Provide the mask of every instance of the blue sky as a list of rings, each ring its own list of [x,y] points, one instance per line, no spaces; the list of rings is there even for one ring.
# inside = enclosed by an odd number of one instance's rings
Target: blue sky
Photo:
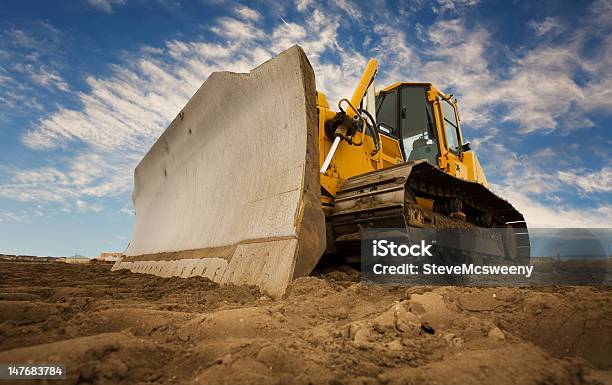
[[[102,251],[120,251],[126,248],[134,219],[130,199],[133,168],[171,119],[213,70],[246,71],[295,43],[302,45],[315,69],[318,88],[334,99],[349,95],[369,56],[381,61],[377,83],[380,88],[395,81],[429,81],[459,98],[464,134],[476,150],[493,189],[518,207],[533,227],[612,227],[612,163],[609,158],[612,141],[612,2],[512,1],[445,0],[404,2],[374,0],[365,2],[297,0],[293,1],[212,1],[76,0],[72,1],[6,2],[0,9],[0,252],[45,255],[96,255]]]

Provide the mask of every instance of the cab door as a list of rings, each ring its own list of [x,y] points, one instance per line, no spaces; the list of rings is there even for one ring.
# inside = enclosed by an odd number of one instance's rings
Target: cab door
[[[468,171],[466,166],[463,161],[463,156],[462,152],[463,140],[460,128],[459,115],[457,109],[456,104],[449,99],[438,97],[438,103],[440,116],[441,128],[444,139],[440,141],[446,148],[441,148],[440,167],[450,174],[463,179],[468,179]]]

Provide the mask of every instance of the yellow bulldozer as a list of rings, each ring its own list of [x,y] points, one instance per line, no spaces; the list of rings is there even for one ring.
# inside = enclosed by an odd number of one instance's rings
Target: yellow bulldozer
[[[366,228],[504,228],[509,230],[501,241],[502,258],[522,262],[529,258],[529,239],[524,218],[512,205],[490,191],[483,171],[474,152],[462,136],[457,101],[428,83],[395,83],[377,92],[374,83],[378,62],[370,59],[351,97],[341,99],[336,109],[331,109],[325,95],[317,91],[314,72],[303,50],[294,46],[247,73],[216,72],[211,74],[135,168],[133,198],[135,212],[134,233],[125,256],[112,268],[166,276],[203,276],[222,284],[251,284],[274,297],[281,296],[293,278],[310,274],[325,253],[341,252],[356,243]]]

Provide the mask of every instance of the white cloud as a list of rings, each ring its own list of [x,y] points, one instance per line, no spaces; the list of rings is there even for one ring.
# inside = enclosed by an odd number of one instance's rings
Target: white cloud
[[[26,215],[13,213],[15,212],[4,212],[0,213],[0,222],[11,222],[26,223],[26,224],[30,223],[30,218]]]
[[[399,80],[415,80],[413,77],[417,68],[421,67],[420,61],[420,57],[413,52],[412,46],[415,42],[410,40],[403,31],[398,30],[388,25],[383,24],[375,25],[372,32],[376,39],[373,49],[373,55],[380,61],[379,65],[387,70],[378,75],[378,84],[385,86]]]
[[[107,13],[111,13],[113,11],[113,7],[126,4],[126,0],[87,0],[87,3],[91,6],[99,10]]]
[[[211,29],[211,31],[221,36],[233,41],[248,41],[264,37],[264,32],[253,25],[249,22],[245,22],[229,17],[224,17],[219,19],[217,25]]]
[[[124,206],[118,211],[121,213],[132,216],[135,215],[135,210],[130,206]]]
[[[64,79],[55,71],[43,65],[37,66],[30,64],[16,63],[15,68],[17,71],[25,74],[31,78],[37,85],[48,87],[53,87],[61,91],[66,92],[70,90],[68,85]]]
[[[456,12],[463,10],[465,8],[472,7],[478,4],[481,0],[436,0],[433,5],[432,8],[435,13]]]
[[[599,26],[604,27],[610,28],[612,25],[612,1],[608,0],[595,0],[591,5],[589,15],[592,22]]]
[[[9,181],[2,184],[0,190],[0,197],[10,198],[24,202],[48,202],[59,203],[68,209],[73,208],[81,210],[101,211],[102,207],[100,203],[94,203],[102,197],[122,196],[131,190],[133,168],[138,159],[132,154],[126,154],[122,156],[118,154],[106,154],[106,159],[101,153],[89,153],[79,155],[69,160],[66,171],[53,167],[42,167],[34,169],[20,170],[8,169],[6,173]]]
[[[608,33],[598,45],[594,56],[587,59],[583,59],[581,63],[586,72],[591,75],[591,79],[585,87],[584,93],[588,96],[588,102],[583,103],[583,107],[589,112],[604,113],[609,113],[612,109],[612,71],[608,70],[612,67],[612,17],[608,17],[610,18],[607,29]]]
[[[541,36],[546,34],[550,32],[558,31],[562,29],[562,26],[558,19],[550,16],[541,21],[536,21],[534,20],[528,23],[528,26],[534,31],[537,36]]]
[[[477,25],[468,29],[462,19],[440,19],[419,35],[423,44],[430,48],[415,55],[407,55],[408,59],[396,67],[401,71],[391,77],[421,81],[431,81],[444,91],[454,93],[459,99],[463,122],[484,130],[483,134],[499,121],[507,121],[517,124],[524,133],[539,131],[551,131],[563,126],[559,121],[569,124],[566,114],[574,114],[574,122],[579,121],[584,125],[591,125],[588,121],[578,119],[585,116],[585,111],[575,111],[577,104],[583,104],[584,94],[581,88],[573,79],[573,72],[577,63],[576,46],[556,46],[546,49],[542,46],[519,50],[512,59],[508,70],[504,72],[498,70],[499,65],[491,61],[487,54],[499,48],[488,31]]]
[[[579,127],[563,127],[564,116],[574,114],[585,116],[583,111],[575,110],[576,106],[581,106],[585,104],[585,95],[583,90],[573,78],[573,72],[577,68],[579,55],[575,46],[562,46],[560,47],[539,47],[528,53],[515,64],[511,71],[511,77],[500,84],[495,93],[511,107],[504,119],[511,121],[518,122],[523,132],[527,133],[537,131],[550,131],[559,127],[570,129]],[[585,120],[582,127],[593,125]]]
[[[608,205],[593,206],[586,208],[577,208],[570,205],[545,205],[532,197],[519,191],[512,191],[504,190],[504,197],[510,201],[517,209],[523,213],[527,222],[529,227],[536,228],[612,228],[612,206]]]
[[[360,6],[359,4],[350,2],[346,0],[334,0],[335,5],[340,9],[350,16],[350,17],[354,19],[358,19],[361,17],[361,13],[359,12]]]
[[[66,38],[61,31],[51,24],[45,21],[35,21],[23,26],[29,28],[21,28],[11,27],[2,32],[3,47],[7,50],[3,51],[4,55],[14,56],[14,49],[18,49],[18,53],[23,54],[30,62],[35,62],[45,56],[56,59],[62,54],[58,51],[58,47]]]
[[[240,6],[236,8],[236,11],[243,19],[255,21],[261,19],[261,14],[257,11],[253,9],[246,6]]]
[[[0,61],[3,65],[0,69],[0,120],[21,114],[26,115],[37,114],[52,103],[53,98],[48,98],[49,94],[69,92],[69,86],[60,74],[60,70],[63,66],[62,47],[65,37],[62,32],[47,22],[38,21],[27,23],[28,29],[11,27],[0,33]]]
[[[78,198],[75,202],[75,206],[77,207],[78,211],[85,212],[89,211],[98,212],[102,211],[102,207],[99,205],[89,203],[79,199]]]
[[[313,2],[312,0],[296,0],[295,4],[298,11],[303,12],[314,3]]]
[[[3,114],[8,114],[12,111],[21,111],[25,110],[32,111],[32,110],[39,111],[43,111],[44,108],[37,97],[33,96],[30,88],[23,85],[12,79],[7,80],[7,87],[11,90],[4,90],[4,92],[0,92],[0,119]]]
[[[5,32],[6,38],[12,40],[13,43],[19,45],[23,47],[32,48],[39,48],[40,46],[39,42],[35,39],[29,34],[21,29],[14,28]]]
[[[43,66],[41,66],[36,73],[32,74],[32,77],[37,84],[45,86],[52,86],[63,92],[69,92],[69,87],[65,80],[56,73],[56,72],[49,70]]]
[[[605,167],[600,170],[593,172],[587,172],[580,174],[570,171],[558,171],[558,178],[565,183],[576,186],[584,192],[588,193],[595,192],[612,192],[612,167]]]
[[[610,25],[594,17],[586,17],[579,27],[568,28],[557,19],[546,19],[540,23],[532,22],[530,28],[538,28],[543,34],[557,30],[568,30],[556,40],[534,38],[526,45],[512,51],[496,42],[487,30],[477,25],[468,28],[462,19],[439,18],[427,29],[417,28],[418,35],[425,47],[432,47],[420,52],[417,58],[405,62],[399,74],[410,79],[416,73],[422,78],[417,80],[433,81],[444,90],[458,94],[462,110],[462,118],[468,124],[485,129],[499,121],[506,121],[517,125],[524,134],[535,132],[569,131],[594,126],[588,117],[593,110],[612,111],[612,76],[607,69],[612,65],[612,37],[602,31],[610,31]],[[509,53],[503,59],[509,61],[500,65],[495,57],[488,57],[494,52],[505,51]],[[595,42],[598,48],[590,57],[583,53],[587,46]],[[601,36],[592,31],[601,31]]]
[[[584,207],[577,207],[581,200],[578,191],[589,192],[608,192],[612,169],[604,168],[598,173],[585,172],[581,173],[553,172],[547,171],[543,165],[546,160],[560,164],[547,148],[531,154],[515,154],[499,143],[485,141],[479,145],[482,149],[479,154],[489,160],[485,169],[488,176],[495,175],[497,182],[490,186],[495,193],[508,201],[523,214],[530,227],[553,227],[557,228],[570,227],[612,227],[612,205],[587,198],[582,201]],[[602,179],[600,184],[597,180],[598,176]],[[560,198],[560,193],[566,194]],[[567,196],[573,197],[569,201]]]
[[[425,30],[422,37],[426,46],[430,47],[426,54],[430,57],[422,63],[416,63],[418,67],[411,72],[419,74],[419,78],[414,80],[432,82],[444,92],[455,94],[459,99],[462,121],[477,127],[488,126],[491,121],[492,111],[499,101],[495,99],[495,93],[500,81],[493,73],[485,56],[492,44],[490,34],[480,26],[469,30],[459,18],[458,19],[441,20]]]

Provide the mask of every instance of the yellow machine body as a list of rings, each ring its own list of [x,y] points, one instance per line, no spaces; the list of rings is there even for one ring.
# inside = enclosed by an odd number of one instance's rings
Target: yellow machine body
[[[426,102],[432,113],[432,126],[436,134],[438,156],[435,157],[435,166],[451,175],[464,180],[476,182],[488,187],[487,179],[474,151],[466,147],[461,130],[459,109],[456,100],[440,91],[430,83],[397,82],[383,89],[378,93],[398,92],[405,87],[418,87],[426,90]],[[358,135],[364,141],[359,145],[350,144],[346,141],[341,141],[326,172],[321,174],[321,185],[324,192],[322,199],[324,206],[330,204],[337,191],[342,187],[348,178],[402,163],[408,160],[401,146],[401,139],[391,133],[379,132],[380,140],[380,151],[372,155],[375,148],[374,140],[362,130]],[[331,148],[333,140],[327,136],[324,128],[325,122],[333,118],[338,111],[331,110],[324,93],[317,92],[317,101],[319,132],[319,157],[321,165]],[[351,101],[351,106],[357,104],[366,96],[362,85],[370,83],[376,72],[376,63],[373,59],[366,68],[354,97]],[[432,203],[420,198],[419,204],[429,209]],[[452,133],[456,136],[457,146],[453,146],[449,138]],[[442,103],[447,103],[446,115]],[[457,122],[455,127],[451,122]]]

